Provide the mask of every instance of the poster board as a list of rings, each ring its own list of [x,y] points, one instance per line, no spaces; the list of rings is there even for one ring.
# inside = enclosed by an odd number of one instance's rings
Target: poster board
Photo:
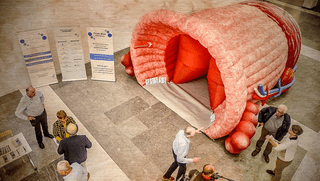
[[[73,27],[64,27],[54,28],[55,41],[59,60],[62,76],[62,81],[63,81],[86,80],[87,78],[84,60],[82,44],[80,32],[80,28],[77,26]]]
[[[31,83],[33,87],[38,87],[58,82],[55,71],[51,52],[47,36],[47,33],[45,29],[38,30],[33,30],[21,32],[16,33],[19,40],[25,63],[27,68]]]
[[[90,79],[94,80],[115,81],[115,69],[114,64],[113,41],[113,37],[112,30],[109,28],[93,27],[87,27],[87,31],[89,47],[90,59],[91,62],[92,78]]]

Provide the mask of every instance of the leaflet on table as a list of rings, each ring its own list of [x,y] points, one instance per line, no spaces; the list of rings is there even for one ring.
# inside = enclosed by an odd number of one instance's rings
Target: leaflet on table
[[[96,80],[115,81],[115,69],[114,65],[113,42],[113,37],[112,30],[109,28],[91,27],[87,27],[87,33],[88,37],[89,49],[91,65],[92,73],[92,78],[90,79]]]
[[[1,142],[0,143],[0,167],[1,167],[23,156],[31,152],[32,152],[32,150],[22,133],[20,133],[16,135],[5,140]]]
[[[80,28],[78,27],[59,27],[61,28],[56,28],[54,29],[55,41],[58,54],[59,61],[61,69],[62,77],[62,81],[85,80],[87,79],[84,60],[82,44],[80,33]]]
[[[20,46],[24,57],[24,59],[33,88],[34,87],[38,87],[58,82],[55,71],[51,52],[47,36],[47,33],[45,29],[41,29],[39,30],[35,30],[20,32],[17,33],[17,36],[20,42]]]

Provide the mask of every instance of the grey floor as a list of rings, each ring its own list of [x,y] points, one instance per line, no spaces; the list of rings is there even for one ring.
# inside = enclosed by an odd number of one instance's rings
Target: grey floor
[[[189,124],[175,113],[155,98],[136,82],[135,78],[128,76],[124,71],[124,67],[120,64],[120,59],[123,54],[127,53],[129,48],[115,53],[116,82],[90,81],[91,74],[90,65],[86,64],[88,79],[84,81],[62,82],[60,75],[58,84],[49,85],[99,143],[126,175],[132,180],[155,180],[167,170],[173,160],[171,150],[172,143],[175,133]],[[274,168],[276,157],[273,151],[270,156],[271,160],[269,164],[265,163],[261,154],[255,157],[251,156],[255,142],[258,138],[261,131],[257,130],[257,134],[253,137],[251,146],[238,155],[231,155],[224,148],[224,138],[212,140],[203,134],[198,135],[191,140],[191,146],[188,157],[200,156],[202,160],[197,164],[188,164],[188,169],[195,168],[200,169],[205,163],[213,163],[219,173],[234,180],[247,180],[252,181],[271,180],[271,176],[267,174],[264,170]],[[267,104],[272,105],[286,104],[289,109],[289,115],[300,123],[317,133],[320,131],[320,124],[319,120],[320,114],[320,62],[305,55],[300,55],[296,75],[296,82],[290,90],[280,97],[268,100]],[[47,157],[47,164],[35,171],[30,164],[24,164],[19,160],[6,167],[7,172],[0,171],[0,177],[4,180],[62,180],[55,170],[55,164],[63,158],[56,154],[56,149],[46,149],[45,153],[40,149],[35,149],[32,158]],[[0,98],[1,111],[0,118],[0,130],[11,129],[15,132],[23,132],[30,145],[37,145],[31,125],[14,116],[14,112],[19,101],[22,96],[18,90]],[[298,21],[302,34],[302,44],[313,49],[320,51],[320,17],[306,12],[276,4],[287,11]],[[290,181],[298,169],[302,169],[301,163],[305,156],[309,152],[318,167],[320,167],[319,153],[299,147],[294,161],[283,173],[283,181]],[[317,172],[304,180],[317,180],[320,176]],[[45,139],[46,148],[55,148],[55,144]]]

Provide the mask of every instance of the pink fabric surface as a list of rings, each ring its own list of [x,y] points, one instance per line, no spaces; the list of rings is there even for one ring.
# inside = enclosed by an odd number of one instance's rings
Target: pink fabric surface
[[[261,82],[264,86],[273,87],[282,73],[286,66],[288,55],[288,42],[285,34],[279,25],[258,8],[244,4],[237,4],[228,6],[205,10],[188,15],[168,10],[159,10],[150,12],[143,16],[134,29],[130,49],[131,56],[134,72],[138,82],[143,86],[146,79],[157,77],[166,77],[167,81],[171,81],[173,77],[173,69],[168,69],[168,64],[174,64],[176,60],[165,60],[166,48],[169,44],[171,39],[182,34],[186,34],[198,41],[203,47],[207,48],[218,68],[224,85],[225,99],[220,105],[211,108],[215,114],[216,119],[210,127],[205,132],[210,138],[215,139],[228,135],[238,124],[246,107],[246,101],[251,100],[255,89]],[[146,45],[140,49],[141,45]],[[209,69],[208,72],[213,71]]]

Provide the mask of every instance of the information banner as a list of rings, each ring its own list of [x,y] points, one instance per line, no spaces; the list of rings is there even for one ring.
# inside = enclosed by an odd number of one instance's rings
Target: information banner
[[[85,80],[87,79],[83,53],[82,43],[80,33],[80,28],[78,27],[62,27],[58,28],[55,28],[54,31],[56,47],[57,49],[62,76],[62,81]]]
[[[52,57],[47,36],[47,33],[45,29],[39,29],[41,30],[36,30],[20,32],[17,33],[17,37],[18,37],[24,58],[25,63],[28,71],[32,86],[34,87],[38,87],[58,82],[55,71]]]
[[[114,55],[113,52],[113,37],[112,30],[109,28],[91,27],[87,27],[88,40],[89,46],[90,57],[92,73],[92,78],[90,79],[96,80],[115,81]]]

